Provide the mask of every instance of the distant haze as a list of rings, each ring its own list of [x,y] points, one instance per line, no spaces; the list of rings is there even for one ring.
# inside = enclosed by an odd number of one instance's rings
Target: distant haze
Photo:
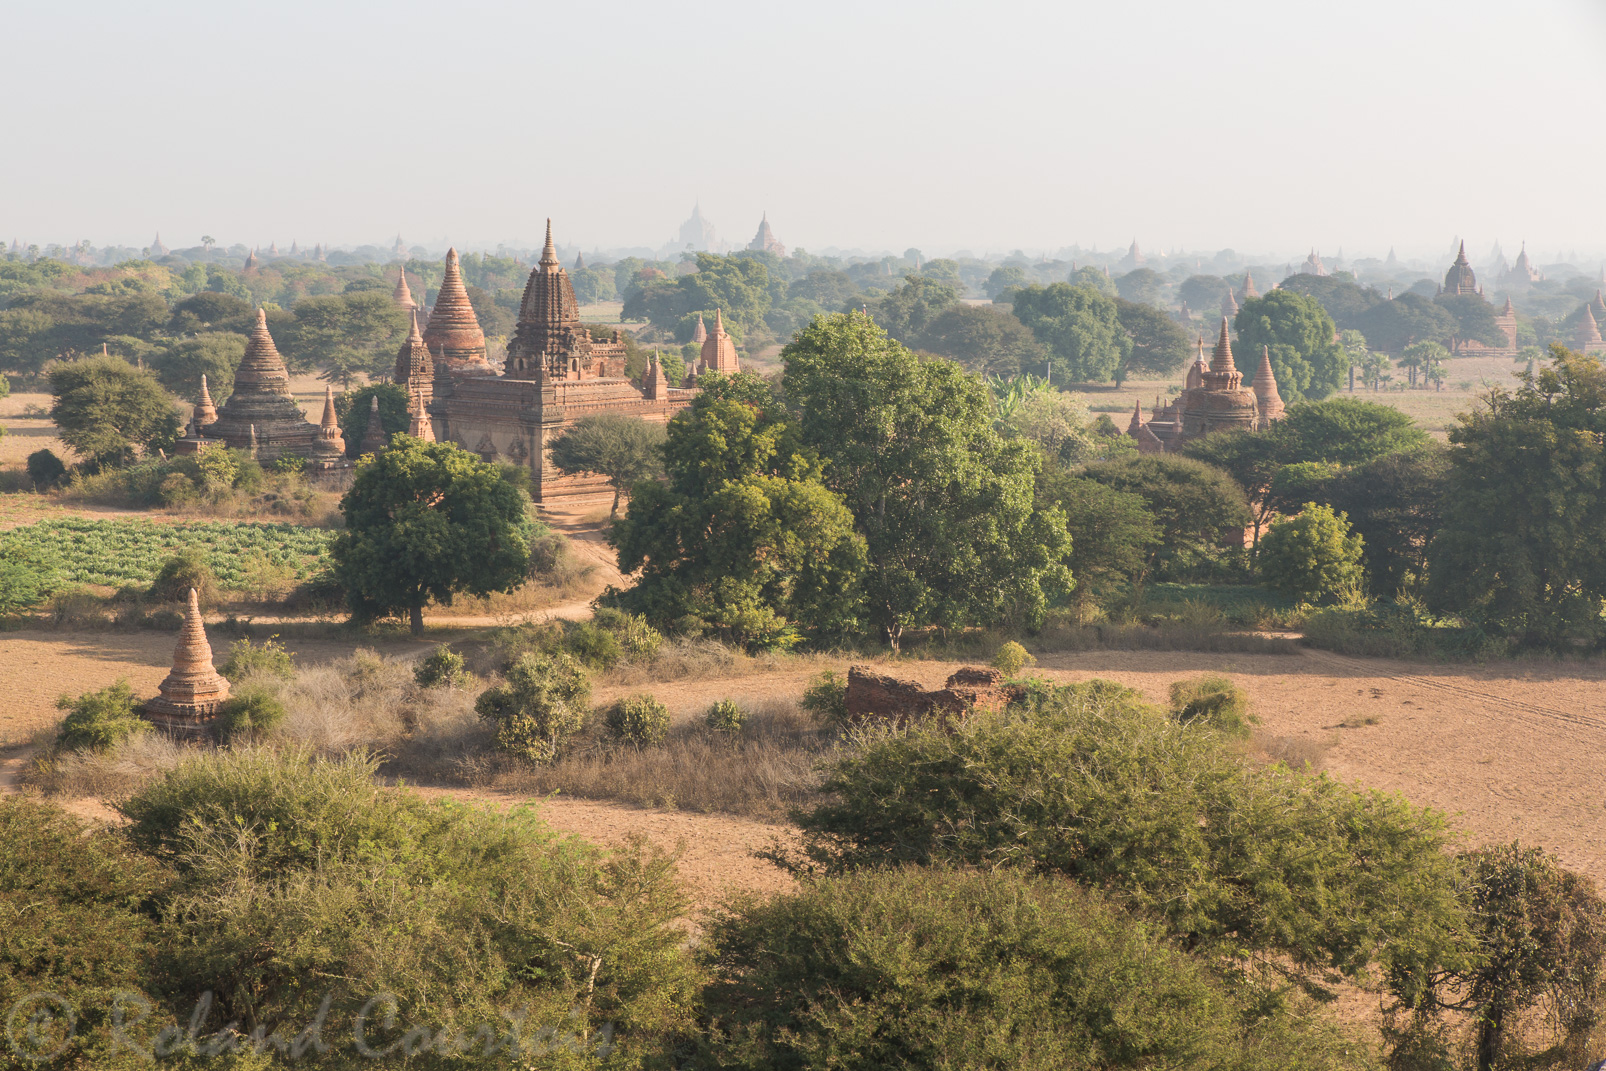
[[[1498,240],[1511,257],[1524,238],[1542,260],[1573,249],[1588,263],[1606,253],[1606,4],[1599,0],[1354,0],[1333,4],[1281,0],[998,3],[539,3],[286,0],[262,6],[176,0],[19,4],[7,10],[0,132],[0,240],[146,245],[157,230],[175,248],[212,234],[222,243],[388,244],[398,232],[415,245],[535,245],[550,214],[564,243],[593,248],[663,245],[698,201],[725,241],[746,244],[764,212],[789,247],[992,252],[1083,246],[1246,250],[1440,256],[1458,234],[1480,254]]]

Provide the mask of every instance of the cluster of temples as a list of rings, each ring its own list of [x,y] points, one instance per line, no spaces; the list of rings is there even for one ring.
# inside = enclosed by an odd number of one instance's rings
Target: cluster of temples
[[[628,377],[625,345],[616,329],[601,337],[582,323],[571,280],[558,262],[548,220],[545,248],[524,289],[517,324],[500,369],[488,361],[485,336],[469,299],[454,248],[447,253],[442,284],[423,324],[402,270],[393,297],[412,317],[411,331],[397,353],[393,378],[408,392],[411,434],[424,440],[452,442],[488,461],[502,461],[529,468],[535,501],[613,495],[601,475],[564,475],[547,462],[548,446],[578,420],[597,413],[619,413],[664,423],[695,397],[697,378],[710,372],[735,373],[740,367],[734,342],[718,312],[712,330],[699,322],[700,356],[681,383],[671,384],[656,354],[637,378]],[[309,473],[339,476],[352,467],[336,420],[333,393],[327,388],[322,421],[310,423],[290,393],[288,372],[260,310],[230,396],[222,407],[213,406],[203,378],[201,398],[179,450],[193,452],[218,442],[269,462],[287,456],[302,457]],[[375,408],[360,447],[365,452],[382,447],[384,438]]]
[[[1285,407],[1276,383],[1269,356],[1265,346],[1251,386],[1245,388],[1231,349],[1228,320],[1222,317],[1220,335],[1208,365],[1204,359],[1202,338],[1196,360],[1189,368],[1184,390],[1172,401],[1162,405],[1158,399],[1149,419],[1144,420],[1140,400],[1136,405],[1126,433],[1136,441],[1140,454],[1162,453],[1221,429],[1263,430],[1284,416]]]
[[[613,495],[602,475],[562,475],[546,460],[550,444],[578,420],[598,413],[619,413],[664,423],[692,401],[696,376],[707,367],[730,373],[738,370],[734,344],[719,322],[703,345],[703,357],[684,384],[671,385],[656,354],[637,380],[626,376],[626,348],[616,330],[599,339],[581,321],[572,283],[557,259],[549,219],[544,250],[525,287],[516,326],[500,371],[488,362],[484,335],[465,292],[455,250],[448,251],[442,285],[423,332],[415,331],[397,356],[396,379],[408,392],[418,435],[453,442],[488,461],[501,460],[529,468],[535,501]]]

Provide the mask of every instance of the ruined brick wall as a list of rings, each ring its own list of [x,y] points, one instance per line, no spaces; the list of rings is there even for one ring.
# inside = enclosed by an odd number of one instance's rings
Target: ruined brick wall
[[[852,666],[848,673],[846,704],[849,718],[856,721],[874,719],[903,724],[935,715],[964,715],[972,711],[1000,711],[1018,696],[1018,688],[1004,685],[1000,671],[981,667],[964,667],[950,676],[942,689],[927,691],[917,682],[899,679],[876,672],[864,666]]]

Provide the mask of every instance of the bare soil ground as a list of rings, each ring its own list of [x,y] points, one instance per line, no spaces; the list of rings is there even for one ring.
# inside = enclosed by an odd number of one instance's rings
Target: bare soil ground
[[[1566,864],[1606,882],[1606,797],[1599,772],[1606,761],[1606,666],[1598,662],[1504,662],[1478,666],[1450,666],[1345,657],[1314,651],[1288,656],[1106,651],[1042,656],[1039,672],[1062,681],[1106,677],[1138,689],[1154,702],[1164,702],[1171,681],[1206,672],[1225,672],[1249,691],[1265,739],[1291,741],[1335,777],[1390,791],[1447,812],[1472,843],[1487,844],[1518,839],[1554,850]],[[0,673],[12,700],[0,711],[0,744],[18,744],[57,722],[56,695],[104,686],[125,675],[139,692],[151,693],[168,667],[174,636],[166,633],[69,633],[32,631],[0,633]],[[636,830],[685,840],[696,866],[737,866],[746,842],[731,832],[744,821],[721,816],[652,812],[602,803],[563,801],[588,836],[621,838]],[[797,698],[809,676],[830,662],[746,676],[597,689],[599,703],[625,692],[650,691],[667,703],[678,721],[697,716],[714,700],[729,698],[748,703]],[[350,640],[291,643],[303,663],[331,659],[375,642]],[[889,671],[936,687],[959,663],[900,662]],[[391,654],[423,653],[430,644],[399,640],[377,646]],[[769,868],[759,867],[742,880],[756,882]]]

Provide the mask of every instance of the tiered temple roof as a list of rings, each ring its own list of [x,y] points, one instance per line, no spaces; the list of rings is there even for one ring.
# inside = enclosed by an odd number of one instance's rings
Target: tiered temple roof
[[[740,367],[734,341],[723,326],[722,310],[716,309],[716,324],[703,343],[701,353],[693,374],[693,378],[708,372],[716,372],[729,375],[739,371]]]
[[[443,280],[421,338],[435,361],[444,364],[455,371],[492,371],[487,360],[485,338],[463,284],[457,253],[454,247],[447,252]]]
[[[321,437],[320,427],[309,422],[291,395],[286,368],[269,332],[264,311],[259,309],[256,323],[249,337],[245,354],[236,373],[233,391],[215,420],[201,428],[208,437],[223,439],[228,446],[238,449],[256,448],[261,459],[274,460],[287,454],[309,456],[316,440]]]
[[[404,386],[415,381],[421,381],[425,386],[425,400],[428,401],[428,386],[434,377],[434,361],[420,331],[418,321],[418,311],[415,306],[411,311],[411,329],[409,335],[398,350],[394,372],[395,381]]]
[[[1480,293],[1473,270],[1465,255],[1464,239],[1460,244],[1458,253],[1444,280],[1443,293],[1447,295],[1475,295]]]
[[[693,330],[691,341],[696,344],[700,345],[707,340],[708,334],[703,317],[699,312],[696,325]]]
[[[1239,310],[1239,305],[1230,286],[1223,299],[1221,309],[1221,315],[1228,318],[1235,317]]]
[[[337,420],[335,403],[332,392],[332,385],[326,385],[326,395],[320,425],[319,439],[314,443],[310,462],[319,467],[326,468],[346,467],[350,463],[345,455],[346,445]]]
[[[1239,295],[1239,303],[1260,297],[1260,293],[1256,287],[1252,275],[1252,271],[1246,268],[1244,283]]]
[[[782,257],[786,257],[786,247],[777,240],[767,220],[767,211],[763,217],[754,238],[748,243],[747,250],[770,252]]]
[[[1219,336],[1208,368],[1200,373],[1201,385],[1185,392],[1182,399],[1182,426],[1180,437],[1184,439],[1198,438],[1217,430],[1236,428],[1253,431],[1259,424],[1257,399],[1255,391],[1242,387],[1242,375],[1236,367],[1231,348],[1228,320],[1223,316]]]
[[[169,249],[162,242],[158,231],[150,247],[150,255],[157,258],[168,255]],[[14,240],[13,246],[17,245]]]

